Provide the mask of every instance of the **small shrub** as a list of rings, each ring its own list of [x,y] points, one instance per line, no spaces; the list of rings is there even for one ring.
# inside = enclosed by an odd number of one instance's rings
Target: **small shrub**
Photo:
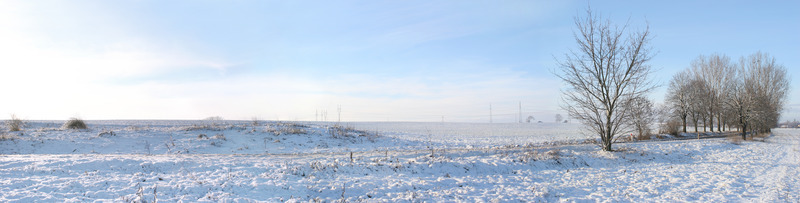
[[[308,131],[304,128],[308,128],[308,126],[300,124],[290,123],[274,123],[276,124],[271,124],[267,126],[267,130],[266,131],[275,135],[282,135],[303,134],[308,134]]]
[[[259,125],[259,121],[258,117],[253,117],[251,118],[252,124],[252,126],[257,126]]]
[[[286,128],[284,128],[283,127],[285,134],[307,134],[307,131],[304,129],[297,127],[290,127]]]
[[[327,128],[329,134],[334,138],[340,138],[351,137],[350,133],[357,133],[359,132],[352,127],[348,127],[342,126],[337,124],[332,127]]]
[[[18,137],[16,135],[12,134],[0,134],[0,141],[13,140],[17,139]]]
[[[185,131],[203,131],[201,130],[210,131],[220,131],[230,129],[234,127],[230,125],[205,124],[201,125],[192,124],[194,125],[188,126],[183,126],[178,128],[178,130]]]
[[[200,139],[208,139],[209,137],[205,134],[199,134],[197,138]]]
[[[529,151],[521,153],[517,160],[521,162],[526,163],[533,161],[537,161],[539,156],[538,151],[534,150],[530,150],[532,151]]]
[[[12,114],[10,120],[6,121],[6,126],[8,127],[9,131],[20,131],[23,126],[24,126],[24,122],[13,114]]]
[[[729,142],[735,145],[741,145],[742,141],[743,141],[741,137],[739,136],[735,136],[735,135],[733,136],[728,136],[727,139]]]
[[[226,137],[222,134],[216,134],[213,138],[215,139],[226,140]]]
[[[70,118],[62,127],[62,128],[67,129],[88,129],[87,125],[85,123],[82,119],[78,118]]]
[[[553,149],[546,152],[545,154],[556,160],[560,159],[560,157],[562,154],[560,149],[558,148],[554,149]]]
[[[768,137],[772,134],[768,133],[760,133],[753,135],[750,140],[757,141],[765,142],[767,137]]]
[[[381,136],[379,132],[374,132],[362,131],[364,132],[359,135],[362,137],[366,137],[368,140],[369,141],[374,143],[377,139],[377,138]]]
[[[669,134],[677,137],[682,126],[680,121],[676,119],[671,119],[666,122],[661,124],[660,126],[661,130],[660,128],[661,133],[664,133]]]
[[[98,137],[111,137],[117,135],[112,131],[105,131],[100,133],[99,132]]]
[[[641,135],[637,135],[636,140],[650,140],[651,138],[652,137],[648,134],[643,134]]]

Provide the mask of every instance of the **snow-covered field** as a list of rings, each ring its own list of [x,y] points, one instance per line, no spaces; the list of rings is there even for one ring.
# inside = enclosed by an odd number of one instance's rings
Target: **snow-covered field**
[[[594,144],[575,144],[586,138],[574,124],[476,124],[438,123],[349,123],[355,130],[337,131],[328,123],[289,123],[264,122],[254,125],[248,121],[89,121],[89,130],[61,130],[61,121],[32,121],[20,132],[3,132],[0,149],[0,201],[78,201],[215,201],[361,201],[376,202],[391,201],[615,201],[631,202],[652,201],[699,201],[708,202],[731,201],[790,202],[800,198],[800,130],[778,129],[764,142],[733,142],[727,139],[681,140],[614,144],[615,152],[601,152]]]

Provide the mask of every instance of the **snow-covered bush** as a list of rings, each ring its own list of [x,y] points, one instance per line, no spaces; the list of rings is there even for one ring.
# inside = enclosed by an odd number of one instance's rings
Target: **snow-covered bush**
[[[67,129],[88,129],[87,125],[85,123],[82,119],[78,118],[70,118],[62,127],[62,128]]]

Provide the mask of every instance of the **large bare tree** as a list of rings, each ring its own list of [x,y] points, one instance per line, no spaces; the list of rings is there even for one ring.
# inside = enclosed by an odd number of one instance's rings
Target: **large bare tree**
[[[722,131],[722,118],[724,110],[723,102],[729,90],[730,82],[733,78],[735,72],[734,65],[729,57],[725,55],[715,54],[707,56],[701,55],[691,63],[691,71],[697,80],[701,80],[705,85],[705,94],[701,95],[696,99],[702,102],[702,107],[704,123],[713,133],[714,122],[716,117],[718,131]]]
[[[710,101],[707,95],[709,95],[707,84],[705,81],[697,77],[692,77],[687,81],[688,85],[688,93],[690,100],[688,108],[689,110],[689,115],[694,126],[694,130],[696,133],[698,138],[700,138],[700,132],[698,128],[700,122],[704,122],[708,117],[706,111]]]
[[[734,96],[739,98],[733,103],[733,107],[739,109],[738,114],[742,131],[742,137],[746,139],[746,133],[749,126],[754,132],[765,133],[770,132],[771,128],[777,126],[780,115],[784,108],[788,93],[790,80],[784,66],[776,63],[775,59],[767,54],[758,52],[747,57],[740,58],[740,80],[738,91],[734,92]]]
[[[687,120],[691,112],[691,102],[690,87],[689,82],[691,77],[691,73],[687,71],[683,71],[675,75],[674,75],[669,84],[667,92],[666,101],[668,106],[673,110],[675,118],[676,116],[682,123],[682,130],[685,134],[687,131]]]
[[[558,61],[560,72],[555,73],[568,85],[563,92],[564,108],[572,118],[579,120],[593,132],[600,136],[602,150],[611,151],[615,136],[625,133],[630,130],[626,124],[625,120],[630,118],[625,105],[630,104],[630,100],[637,97],[642,97],[654,88],[648,77],[652,68],[646,63],[652,59],[649,44],[651,37],[649,26],[640,31],[629,31],[627,24],[620,26],[613,24],[608,20],[601,20],[591,9],[587,9],[585,16],[575,17],[574,21],[576,28],[573,34],[578,46],[578,50],[572,50],[566,54],[564,59]]]

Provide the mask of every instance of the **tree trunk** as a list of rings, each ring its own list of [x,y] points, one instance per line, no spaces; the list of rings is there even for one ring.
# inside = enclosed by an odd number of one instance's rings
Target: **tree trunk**
[[[606,151],[612,151],[612,147],[611,147],[613,139],[612,130],[612,125],[609,121],[611,120],[612,116],[607,114],[606,119],[607,119],[606,124],[606,132],[605,130],[606,135],[602,135],[607,138],[604,140],[603,146],[603,150]]]
[[[747,129],[746,125],[742,125],[742,131],[741,135],[743,140],[746,140],[746,135]]]
[[[740,116],[740,122],[742,133],[741,133],[743,141],[744,140],[746,140],[747,125],[746,124],[744,118]]]
[[[686,133],[687,133],[687,117],[685,114],[682,118],[683,126],[683,132]]]
[[[696,133],[698,139],[700,139],[700,134],[698,128],[698,121],[697,118],[694,122],[695,133]]]
[[[714,122],[713,123],[714,119],[714,115],[712,114],[710,115],[709,116],[709,125],[710,125],[709,127],[711,132],[714,132],[714,124],[713,126]]]

